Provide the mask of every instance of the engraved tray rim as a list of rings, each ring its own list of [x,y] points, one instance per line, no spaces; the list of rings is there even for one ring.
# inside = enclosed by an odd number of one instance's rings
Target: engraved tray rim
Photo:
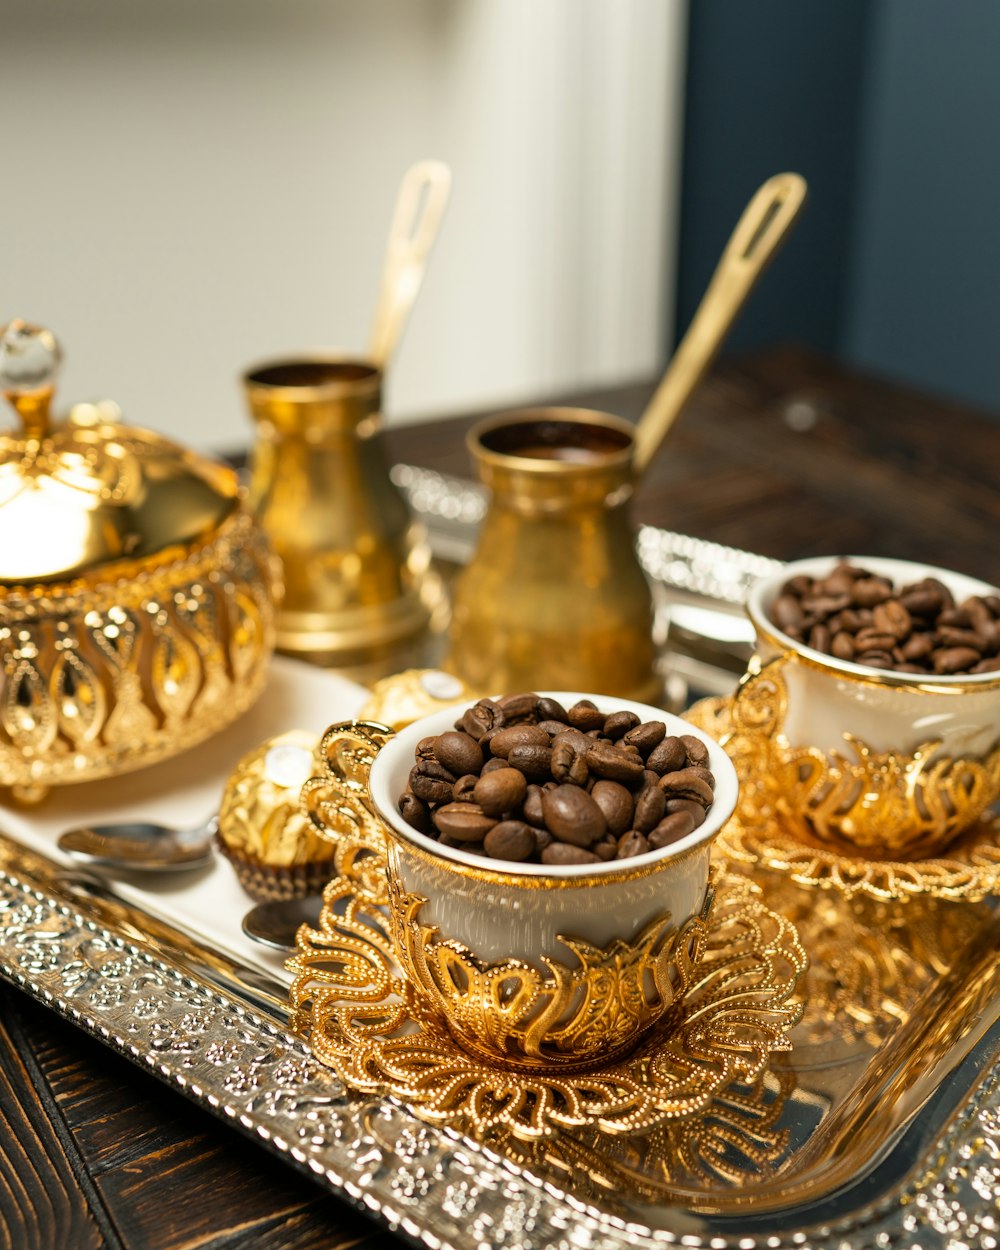
[[[62,867],[0,834],[0,920],[13,906],[29,914],[35,930],[0,925],[0,975],[362,1209],[432,1250],[464,1250],[486,1239],[511,1248],[579,1246],[574,1230],[585,1229],[590,1250],[677,1244],[708,1250],[819,1248],[947,1247],[967,1244],[970,1217],[1000,1237],[1000,1222],[989,1212],[1000,1200],[1000,1027],[995,1024],[950,1074],[963,1090],[945,1112],[927,1104],[884,1147],[895,1174],[879,1189],[884,1159],[869,1173],[855,1201],[850,1188],[820,1204],[808,1227],[774,1221],[762,1231],[748,1232],[753,1219],[693,1222],[678,1208],[672,1227],[647,1227],[591,1206],[446,1128],[428,1126],[391,1099],[349,1097],[335,1131],[331,1109],[342,1097],[332,1072],[302,1076],[311,1065],[305,1042],[286,1033],[270,987],[237,966],[113,897],[88,899],[72,892]],[[645,526],[639,540],[647,573],[671,589],[735,607],[747,583],[778,562]],[[460,552],[482,504],[477,486],[411,466],[395,466],[394,477],[432,533]],[[159,1030],[145,1046],[120,1023],[124,976],[106,976],[100,953],[119,954],[122,967],[134,967],[164,994]],[[207,1012],[206,1019],[238,1022],[238,1053],[226,1054],[225,1039],[200,1037],[193,1006]],[[364,1130],[378,1116],[392,1117],[408,1130],[393,1147]],[[310,1149],[295,1141],[302,1106],[315,1139]],[[64,943],[73,944],[74,960],[55,958]],[[424,1178],[408,1192],[398,1179]],[[524,1228],[504,1223],[514,1211]],[[261,1073],[279,1078],[262,1088]],[[331,1136],[322,1136],[325,1115]]]

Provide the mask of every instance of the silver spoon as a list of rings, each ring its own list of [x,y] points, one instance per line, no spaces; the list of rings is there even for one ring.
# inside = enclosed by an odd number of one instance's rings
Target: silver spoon
[[[305,924],[314,928],[318,925],[322,902],[322,896],[314,895],[297,899],[264,902],[251,909],[243,918],[242,927],[243,933],[252,940],[277,950],[289,952],[296,950],[295,936],[300,926]]]
[[[164,872],[193,869],[207,865],[212,857],[212,842],[219,825],[215,815],[194,829],[180,830],[155,823],[137,822],[85,826],[64,832],[58,839],[59,848],[73,857],[77,862],[105,869]]]

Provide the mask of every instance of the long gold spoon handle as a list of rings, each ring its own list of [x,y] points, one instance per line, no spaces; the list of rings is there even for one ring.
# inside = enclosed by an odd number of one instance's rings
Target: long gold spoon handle
[[[777,174],[761,186],[744,211],[728,243],[700,305],[659,386],[639,422],[636,432],[635,473],[642,474],[715,356],[739,311],[792,225],[806,197],[806,181],[796,173]]]
[[[435,239],[448,200],[451,183],[451,170],[440,161],[426,160],[414,165],[404,174],[388,239],[379,297],[371,336],[370,357],[381,369],[385,366],[395,350],[410,311],[422,284],[427,257]]]

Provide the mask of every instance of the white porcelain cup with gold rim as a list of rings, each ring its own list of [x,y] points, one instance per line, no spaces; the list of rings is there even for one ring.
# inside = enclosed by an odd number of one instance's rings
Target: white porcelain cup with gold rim
[[[785,581],[799,574],[822,578],[839,562],[832,556],[796,561],[752,586],[746,607],[757,636],[758,660],[767,666],[758,677],[751,675],[737,699],[737,719],[761,725],[761,743],[755,767],[770,772],[782,789],[780,803],[784,817],[810,840],[875,858],[917,858],[939,853],[1000,794],[1000,673],[925,675],[878,669],[829,656],[789,637],[772,620],[771,611]],[[960,603],[971,596],[998,595],[996,588],[968,576],[904,560],[851,555],[843,559],[891,581],[898,590],[929,576],[939,579]]]
[[[414,990],[463,1045],[490,1058],[525,1064],[548,1062],[577,1063],[623,1051],[670,1009],[673,1000],[671,965],[682,952],[676,937],[700,917],[706,904],[711,843],[735,808],[738,785],[734,767],[720,746],[705,734],[657,708],[610,697],[551,692],[565,707],[587,696],[603,711],[633,710],[643,720],[663,720],[669,734],[692,734],[705,742],[716,781],[714,801],[702,826],[673,845],[630,859],[595,865],[551,866],[498,861],[442,845],[412,828],[397,811],[420,739],[450,730],[465,703],[417,721],[383,746],[370,769],[370,795],[386,827],[395,942]],[[405,899],[422,899],[418,915],[407,914]]]

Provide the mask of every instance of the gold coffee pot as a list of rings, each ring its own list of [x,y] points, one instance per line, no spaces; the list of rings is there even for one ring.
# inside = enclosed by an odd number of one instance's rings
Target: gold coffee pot
[[[201,742],[246,712],[264,687],[274,640],[274,601],[279,588],[276,564],[242,500],[235,471],[146,430],[124,425],[116,404],[76,404],[67,420],[55,420],[50,411],[61,352],[50,331],[18,320],[0,328],[0,391],[15,409],[19,428],[0,432],[0,783],[22,801],[38,800],[53,786],[105,777],[162,760]]]
[[[448,668],[477,690],[502,693],[531,688],[582,690],[656,703],[663,684],[656,671],[652,595],[636,554],[628,507],[636,483],[717,352],[734,319],[801,208],[807,187],[800,175],[777,174],[757,191],[736,226],[701,304],[666,373],[637,427],[609,414],[576,409],[542,408],[511,412],[478,424],[466,439],[478,477],[492,494],[473,557],[455,584]]]
[[[285,591],[277,622],[277,648],[311,660],[344,666],[370,663],[381,655],[397,656],[399,646],[419,634],[445,609],[442,586],[430,567],[430,553],[423,528],[412,520],[403,497],[390,479],[381,439],[383,376],[422,282],[425,265],[447,203],[451,178],[449,167],[433,160],[415,164],[404,177],[392,223],[368,357],[320,353],[260,365],[244,374],[243,383],[257,434],[251,460],[250,507],[283,563]]]

